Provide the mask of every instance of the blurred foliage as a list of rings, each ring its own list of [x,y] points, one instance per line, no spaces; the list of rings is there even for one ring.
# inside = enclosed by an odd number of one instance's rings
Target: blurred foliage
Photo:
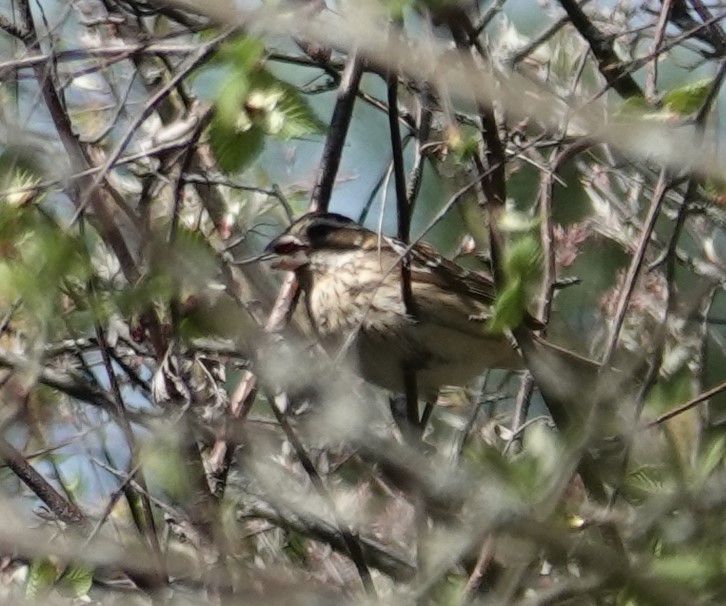
[[[709,92],[713,88],[714,83],[712,78],[706,78],[691,83],[668,90],[663,97],[663,104],[666,109],[685,115],[692,114],[699,110],[703,105]]]
[[[51,589],[56,589],[61,595],[73,598],[78,598],[86,595],[91,588],[93,579],[92,571],[82,566],[74,565],[65,567],[60,566],[49,559],[42,558],[34,561],[31,566],[26,584],[26,597],[32,600],[39,599],[47,599]]]
[[[264,46],[261,41],[244,36],[224,45],[219,51],[217,61],[227,68],[228,73],[221,84],[215,105],[215,111],[210,126],[210,141],[220,167],[229,172],[237,172],[246,169],[262,151],[266,134],[284,139],[297,138],[310,134],[322,132],[323,126],[296,88],[278,79],[262,67]]]
[[[541,272],[542,257],[539,242],[531,235],[518,236],[507,248],[502,264],[504,283],[498,293],[493,308],[492,316],[488,324],[490,330],[500,332],[508,328],[519,326],[525,317],[533,283],[537,280]]]
[[[723,392],[662,423],[655,420],[724,381],[726,251],[723,180],[684,163],[666,170],[667,194],[657,201],[659,147],[673,146],[698,129],[704,149],[718,151],[722,134],[720,21],[704,28],[702,12],[675,1],[658,55],[650,59],[662,4],[580,3],[599,40],[586,40],[571,22],[549,30],[565,14],[559,5],[400,0],[371,3],[265,3],[242,33],[203,15],[170,3],[18,2],[0,11],[0,451],[3,460],[0,538],[0,602],[226,604],[230,603],[607,604],[718,604],[726,599],[726,445]],[[281,275],[255,259],[267,242],[308,207],[326,136],[339,134],[329,120],[340,98],[344,69],[354,49],[364,60],[372,40],[381,47],[401,32],[403,54],[366,59],[330,208],[390,234],[396,232],[395,185],[391,169],[387,76],[399,74],[397,115],[408,185],[421,178],[410,229],[468,268],[490,272],[487,186],[502,165],[507,200],[498,225],[507,242],[499,267],[503,280],[486,329],[501,332],[517,326],[553,285],[541,284],[544,264],[552,262],[556,275],[545,337],[598,360],[615,334],[615,371],[581,387],[576,400],[590,413],[570,432],[555,429],[535,385],[530,411],[521,372],[493,369],[469,388],[444,389],[420,445],[407,445],[391,418],[388,399],[319,351],[301,300],[284,331],[267,330]],[[448,79],[460,67],[472,81],[493,82],[494,109]],[[605,77],[609,70],[649,91],[622,99]],[[634,128],[632,146],[601,143],[625,123]],[[331,49],[314,37],[318,23],[341,37]],[[209,60],[197,61],[197,52],[220,35],[224,38]],[[654,232],[643,240],[646,217],[655,201],[659,203]],[[532,103],[526,113],[506,105],[516,95]],[[633,259],[643,253],[634,283],[627,283]],[[598,55],[610,44],[617,63]],[[286,24],[312,27],[284,34]],[[626,312],[615,317],[628,287]],[[652,126],[653,140],[634,127]],[[426,74],[426,83],[403,74]]]

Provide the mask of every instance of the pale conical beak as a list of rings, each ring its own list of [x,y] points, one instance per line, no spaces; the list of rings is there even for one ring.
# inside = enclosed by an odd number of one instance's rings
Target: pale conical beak
[[[271,266],[276,269],[288,270],[289,271],[294,271],[308,264],[309,260],[306,256],[297,254],[293,256],[281,257],[277,260],[273,262]],[[305,258],[300,258],[302,256]]]
[[[289,234],[283,234],[269,243],[265,250],[266,253],[273,253],[277,259],[272,263],[272,268],[294,271],[308,264],[310,260],[308,255],[309,247],[304,244],[296,237]]]

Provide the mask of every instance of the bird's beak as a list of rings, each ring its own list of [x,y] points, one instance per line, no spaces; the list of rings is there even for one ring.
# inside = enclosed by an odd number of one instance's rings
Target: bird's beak
[[[276,269],[286,270],[290,271],[294,271],[308,263],[307,259],[302,260],[291,257],[283,257],[273,262],[271,266]]]
[[[284,234],[271,241],[265,249],[265,253],[270,253],[276,259],[272,264],[272,268],[294,271],[310,262],[307,252],[310,249],[296,237],[289,234]]]

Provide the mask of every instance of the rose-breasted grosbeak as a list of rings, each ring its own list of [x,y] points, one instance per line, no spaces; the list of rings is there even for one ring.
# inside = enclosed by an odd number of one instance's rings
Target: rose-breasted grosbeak
[[[520,351],[510,336],[486,329],[495,295],[492,281],[482,274],[467,270],[438,254],[426,243],[417,243],[408,250],[402,242],[373,232],[340,215],[331,213],[312,213],[303,216],[269,244],[266,251],[277,256],[275,267],[294,271],[304,294],[308,316],[323,346],[333,355],[348,345],[359,373],[370,382],[399,393],[404,392],[404,372],[415,373],[419,396],[432,402],[442,385],[465,385],[488,368],[519,369],[525,366],[520,350],[541,388],[557,392],[562,383],[585,372],[595,374],[598,368],[591,362],[548,343],[532,333],[539,323],[527,315],[521,326],[514,328]],[[405,257],[409,267],[414,316],[408,313],[404,301],[400,265]]]

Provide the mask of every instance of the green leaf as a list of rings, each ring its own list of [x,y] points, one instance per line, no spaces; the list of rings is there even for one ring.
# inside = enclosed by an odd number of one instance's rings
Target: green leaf
[[[243,37],[224,47],[220,54],[231,64],[229,73],[222,83],[215,102],[215,111],[209,129],[210,140],[213,151],[221,167],[228,172],[240,171],[247,167],[262,150],[265,134],[288,139],[323,131],[323,125],[295,87],[280,80],[259,65],[264,48],[258,40]]]
[[[294,563],[305,564],[308,560],[307,538],[293,531],[289,531],[286,536],[286,541],[283,548],[285,553]]]
[[[469,160],[478,151],[479,143],[479,133],[470,129],[464,128],[457,126],[451,126],[444,131],[445,140],[447,147],[452,153],[456,159],[460,161]]]
[[[143,312],[148,306],[156,301],[166,301],[174,295],[174,285],[168,274],[164,272],[151,272],[135,285],[127,287],[116,296],[114,300],[116,305],[123,315],[128,316]]]
[[[718,565],[719,559],[712,554],[698,550],[663,556],[653,562],[652,569],[655,574],[684,585],[696,589],[703,589],[707,587],[713,582],[721,578],[721,572]]]
[[[243,73],[252,71],[258,64],[262,58],[264,51],[264,44],[258,39],[245,35],[241,35],[227,42],[221,46],[217,54],[217,59],[231,63],[231,67],[237,72]]]
[[[82,243],[78,235],[66,231],[39,213],[33,205],[20,207],[5,205],[0,208],[0,252],[3,258],[0,264],[0,299],[7,300],[23,299],[24,309],[35,316],[35,321],[57,319],[60,302],[56,295],[63,284],[68,280],[85,281],[92,271]]]
[[[450,605],[463,603],[462,597],[466,595],[465,592],[467,577],[460,574],[448,573],[430,589],[429,593],[432,604]]]
[[[628,120],[649,121],[659,123],[666,123],[680,118],[678,114],[671,108],[665,105],[661,108],[657,108],[651,104],[644,98],[640,96],[632,96],[623,100],[617,108],[614,115]]]
[[[627,477],[622,489],[626,498],[632,501],[640,502],[664,490],[664,467],[660,466],[644,464],[630,472]]]
[[[86,595],[92,586],[93,580],[93,571],[86,567],[78,565],[70,565],[63,573],[58,581],[57,586],[58,591],[64,595],[71,597],[76,598]]]
[[[541,253],[539,244],[533,236],[527,235],[520,238],[507,248],[502,265],[505,281],[504,287],[497,296],[492,309],[492,316],[488,324],[489,329],[496,332],[519,325],[525,317],[529,285],[538,275],[541,263]]]
[[[226,78],[222,84],[215,103],[215,114],[214,118],[222,123],[227,127],[231,129],[239,130],[239,118],[250,89],[250,84],[249,79],[246,74],[241,74],[233,73]]]
[[[705,78],[673,89],[665,94],[663,98],[663,106],[672,111],[684,114],[691,114],[699,110],[705,101],[713,82],[713,78]]]
[[[261,125],[265,132],[287,139],[294,138],[309,134],[319,133],[324,130],[324,126],[295,87],[278,79],[266,70],[259,70],[252,78],[250,94],[247,99],[247,108],[256,124]]]
[[[498,225],[501,230],[509,234],[517,234],[524,235],[528,234],[539,225],[539,219],[531,217],[529,214],[512,210],[508,210],[500,217]]]
[[[178,441],[179,436],[173,435],[171,431],[166,435],[144,443],[141,450],[141,460],[150,480],[157,484],[169,495],[176,500],[183,501],[188,498],[191,493],[191,487],[181,447]]]
[[[405,12],[406,10],[415,4],[415,0],[386,0],[385,5],[389,12],[389,17],[393,20],[400,20],[404,18]]]
[[[320,122],[304,99],[295,91],[288,89],[281,99],[277,109],[281,114],[283,119],[279,133],[280,136],[287,139],[299,137],[310,134],[318,134],[324,132],[324,125]]]
[[[538,241],[530,234],[519,239],[510,246],[508,248],[505,254],[503,265],[505,274],[508,278],[520,280],[526,283],[536,277],[540,269],[541,263],[541,251]]]
[[[643,96],[632,96],[631,97],[625,98],[619,105],[615,113],[619,115],[637,116],[645,113],[649,113],[653,112],[653,108]]]
[[[251,74],[233,74],[227,78],[220,91],[216,104],[216,110],[209,128],[210,142],[214,153],[221,167],[228,172],[241,171],[249,165],[263,149],[265,134],[287,139],[323,131],[323,125],[302,97],[295,87],[278,79],[265,70],[259,69]]]
[[[726,198],[726,180],[720,178],[708,177],[704,180],[703,187],[706,194],[719,204],[723,205]]]
[[[525,289],[521,280],[508,280],[507,286],[498,294],[492,309],[492,316],[488,323],[488,329],[494,332],[500,332],[508,328],[516,326],[522,322],[525,313],[526,297]]]
[[[56,566],[47,558],[32,561],[26,583],[25,592],[26,598],[30,599],[38,597],[49,592],[53,586],[57,577],[58,573]]]
[[[21,140],[19,141],[4,141],[3,149],[0,153],[0,178],[2,181],[3,187],[7,187],[18,175],[26,175],[37,178],[42,178],[42,173],[38,170],[41,165],[40,159],[37,157],[38,152]]]
[[[726,451],[726,436],[720,435],[709,443],[703,454],[699,457],[696,468],[695,479],[697,483],[704,483],[723,462]]]
[[[210,143],[213,152],[221,168],[228,172],[236,172],[244,170],[261,152],[264,146],[264,133],[260,127],[252,126],[243,132],[239,132],[223,120],[216,115],[212,118],[209,129]]]

